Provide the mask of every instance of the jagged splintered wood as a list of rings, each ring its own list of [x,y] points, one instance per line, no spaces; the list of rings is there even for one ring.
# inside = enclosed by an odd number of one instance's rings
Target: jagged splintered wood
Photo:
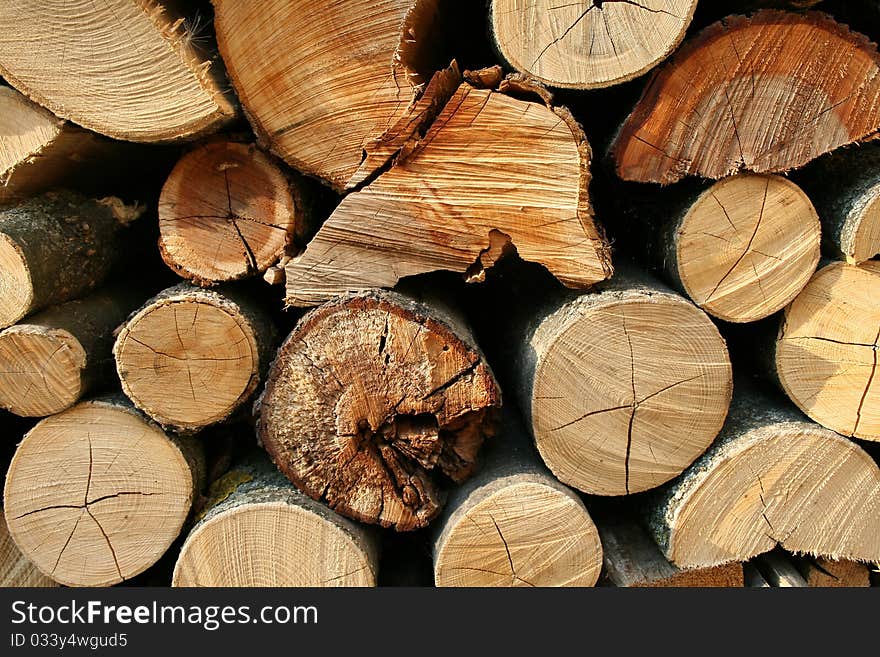
[[[568,110],[550,105],[550,96],[536,84],[515,75],[500,81],[500,70],[488,70],[470,76],[471,81],[483,80],[499,89],[479,88],[469,81],[457,86],[457,71],[453,68],[435,77],[431,84],[448,86],[454,92],[425,135],[400,152],[392,167],[363,189],[346,196],[301,255],[286,264],[287,303],[312,306],[340,293],[392,286],[403,277],[436,270],[464,271],[470,280],[481,280],[485,269],[514,248],[523,259],[542,264],[568,287],[587,287],[611,275],[610,248],[594,223],[588,193],[591,150],[581,129]],[[522,100],[508,94],[526,91],[538,92],[547,103]]]
[[[534,309],[522,323],[512,324],[511,342],[516,350],[510,373],[510,391],[519,396],[521,408],[526,412],[539,452],[551,470],[563,482],[590,494],[621,495],[652,489],[678,475],[711,444],[723,424],[732,392],[732,370],[725,342],[709,318],[686,299],[662,286],[621,271],[599,291],[571,298],[548,298],[546,307]]]
[[[113,348],[117,371],[124,391],[137,407],[163,426],[186,434],[226,419],[252,395],[268,365],[275,342],[275,329],[270,319],[260,307],[237,290],[206,290],[181,283],[158,294],[132,315],[120,330]]]
[[[304,492],[348,517],[404,531],[423,527],[439,513],[445,499],[441,486],[443,477],[459,482],[471,475],[481,443],[494,427],[494,408],[500,405],[500,393],[492,373],[472,340],[469,330],[451,309],[419,303],[398,293],[372,292],[334,300],[304,316],[279,350],[259,403],[259,439],[280,469]]]
[[[252,145],[223,140],[206,143],[185,155],[176,165],[163,187],[158,206],[160,235],[159,248],[165,262],[178,274],[197,283],[208,284],[231,281],[261,273],[306,240],[310,228],[305,181],[298,175],[285,172],[271,159]]]
[[[558,482],[540,461],[523,428],[513,418],[513,412],[506,412],[502,430],[487,445],[479,473],[453,491],[443,513],[433,526],[436,530],[433,544],[434,582],[438,586],[591,586],[595,584],[602,566],[602,545],[591,517],[578,495]]]
[[[47,193],[17,206],[0,211],[0,327],[6,327],[37,310],[74,299],[96,287],[104,278],[119,255],[117,240],[119,229],[140,215],[140,208],[125,206],[119,199],[112,197],[100,200],[88,199],[72,192],[61,191]]]
[[[491,4],[491,28],[495,43],[502,56],[517,70],[534,76],[550,86],[589,89],[611,86],[630,80],[648,71],[669,55],[683,39],[697,5],[697,0],[583,0],[561,3],[550,0],[537,0],[527,3],[510,0],[493,0]]]
[[[880,376],[878,372],[880,349],[880,262],[868,261],[859,266],[838,262],[830,264],[819,270],[800,294],[786,309],[776,340],[773,367],[779,383],[794,403],[813,420],[841,434],[867,440],[880,441]]]
[[[733,561],[745,561],[774,548],[777,544],[789,551],[838,559],[873,561],[880,559],[880,470],[871,457],[854,442],[809,421],[793,409],[772,402],[739,383],[727,422],[714,445],[681,476],[658,494],[649,507],[649,524],[666,557],[680,567],[709,567]]]
[[[630,117],[626,120],[611,149],[619,176],[627,180],[668,184],[692,174],[717,179],[739,171],[780,172],[802,166],[817,156],[874,134],[880,126],[880,55],[868,39],[818,12],[799,14],[765,10],[750,17],[733,16],[709,27],[687,42],[652,79]]]
[[[113,372],[112,360],[109,356],[113,341],[113,333],[141,300],[125,287],[101,291],[88,297],[52,307],[0,332],[0,406],[20,416],[42,417],[57,413],[71,406],[93,388],[109,379]]]
[[[8,470],[4,492],[6,522],[17,546],[44,574],[68,586],[106,586],[127,580],[155,563],[177,537],[202,484],[204,461],[197,442],[171,439],[123,400],[115,398],[85,402],[39,422],[20,443]]]
[[[815,271],[820,255],[821,229],[818,216],[809,199],[795,184],[781,177],[770,175],[741,174],[726,178],[710,186],[685,206],[684,211],[666,227],[663,259],[667,274],[697,305],[710,314],[730,322],[750,322],[764,318],[783,308],[801,291]]]
[[[0,587],[52,587],[59,586],[56,582],[39,571],[21,552],[13,541],[8,531],[5,518],[0,508]]]
[[[215,130],[236,116],[232,98],[224,89],[226,82],[221,67],[197,47],[183,20],[158,0],[109,0],[97,3],[86,0],[58,0],[36,3],[26,0],[10,0],[0,4],[0,75],[11,85],[58,116],[117,139],[147,142],[191,138]]]
[[[201,586],[217,587],[240,586],[256,587],[375,586],[378,570],[379,536],[367,528],[346,519],[300,492],[262,455],[262,459],[252,458],[240,463],[211,485],[206,511],[201,514],[183,546],[175,566],[172,585],[184,587]]]
[[[349,188],[381,167],[401,144],[395,145],[432,117],[430,96],[420,98],[433,72],[449,64],[450,58],[440,58],[437,30],[439,0],[350,0],[334,4],[313,0],[272,0],[256,4],[230,0],[213,0],[218,45],[229,75],[258,137],[276,154],[299,170],[322,179],[339,191]]]

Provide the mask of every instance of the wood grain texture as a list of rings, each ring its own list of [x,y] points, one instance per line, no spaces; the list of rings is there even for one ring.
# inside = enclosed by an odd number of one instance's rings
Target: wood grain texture
[[[601,88],[625,82],[645,73],[671,54],[683,38],[697,5],[696,0],[654,0],[597,2],[590,0],[563,3],[541,0],[525,3],[514,0],[491,0],[490,21],[495,43],[502,56],[516,69],[533,76],[550,86],[583,89]]]
[[[880,298],[877,293],[880,282],[880,262],[868,261],[857,267],[839,262],[829,264],[818,271],[798,297],[786,308],[776,341],[774,364],[776,376],[782,388],[795,404],[811,419],[843,435],[874,441],[880,440],[880,377],[878,373],[878,357],[880,353]]]
[[[224,91],[225,79],[221,68],[193,45],[182,20],[157,0],[113,0],[97,3],[86,0],[49,0],[37,4],[26,0],[11,0],[0,7],[0,74],[8,83],[61,118],[67,119],[101,134],[130,141],[170,141],[194,137],[216,129],[236,116],[232,99]]]
[[[422,139],[398,157],[393,166],[362,190],[346,196],[301,255],[286,265],[288,304],[314,305],[341,293],[395,285],[400,278],[435,270],[463,271],[470,280],[481,280],[484,270],[514,247],[522,259],[539,262],[569,287],[586,287],[611,276],[610,248],[594,222],[588,195],[590,148],[581,129],[567,110],[513,98],[502,90],[541,89],[515,77],[501,82],[498,92],[462,83]]]
[[[472,473],[482,440],[494,430],[494,409],[501,404],[496,381],[464,325],[437,304],[422,304],[397,293],[374,292],[347,296],[324,305],[304,316],[279,350],[259,401],[259,439],[277,465],[298,487],[314,499],[321,499],[344,516],[404,531],[423,527],[439,513],[444,501],[440,473],[459,483]]]
[[[59,586],[56,582],[42,573],[22,554],[13,541],[9,533],[4,515],[0,512],[0,588],[7,587],[54,587]]]
[[[630,117],[624,123],[611,149],[619,176],[627,180],[668,184],[692,174],[716,180],[739,171],[781,172],[800,167],[821,154],[872,135],[880,126],[880,56],[869,40],[820,13],[795,14],[764,9],[751,17],[732,16],[709,27],[687,42],[652,79]]]

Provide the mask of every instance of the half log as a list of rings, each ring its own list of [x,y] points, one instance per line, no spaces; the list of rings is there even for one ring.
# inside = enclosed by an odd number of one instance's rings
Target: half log
[[[58,116],[115,139],[146,142],[191,138],[217,129],[236,115],[233,100],[224,90],[226,82],[221,68],[196,47],[183,19],[169,10],[168,3],[155,0],[110,0],[99,3],[82,0],[55,0],[36,4],[27,0],[10,0],[0,4],[0,75],[11,85]]]
[[[794,183],[778,176],[742,174],[724,179],[710,186],[694,199],[685,204],[687,208],[665,228],[664,266],[668,277],[703,310],[728,322],[750,322],[764,318],[782,309],[801,291],[815,271],[820,255],[821,229],[818,216],[809,199]]]
[[[131,578],[155,563],[179,535],[195,496],[201,490],[204,461],[197,442],[173,440],[121,399],[112,398],[85,402],[40,422],[24,437],[15,454],[7,474],[4,492],[5,518],[17,547],[45,574],[60,583],[71,586],[108,586]]]
[[[734,561],[746,561],[779,545],[789,551],[838,559],[873,561],[880,559],[880,468],[856,443],[809,421],[794,410],[774,402],[738,383],[738,390],[725,425],[714,445],[677,480],[658,493],[647,509],[653,535],[669,560],[681,567],[710,567]]]
[[[494,430],[494,408],[500,406],[500,393],[492,373],[472,340],[468,327],[450,310],[435,302],[428,306],[394,292],[373,292],[340,298],[305,314],[278,352],[259,403],[259,439],[278,467],[304,492],[348,517],[404,531],[423,527],[438,514],[444,502],[439,473],[459,483],[471,475],[482,440]]]
[[[151,299],[131,316],[120,330],[113,348],[117,371],[124,391],[137,407],[163,426],[184,433],[197,431],[206,426],[225,420],[251,396],[268,366],[275,343],[275,327],[262,309],[237,291],[226,289],[221,292],[181,284],[165,290]]]
[[[874,441],[880,440],[880,378],[877,374],[880,348],[880,262],[868,261],[857,267],[839,262],[832,263],[820,269],[794,301],[787,307],[776,339],[773,368],[781,387],[796,405],[813,420],[843,435]]]
[[[18,206],[0,210],[0,327],[6,327],[37,310],[74,299],[93,289],[105,278],[119,251],[116,238],[119,228],[140,215],[139,208],[126,207],[116,198],[92,200],[71,192],[47,192]]]
[[[437,586],[593,586],[602,567],[602,548],[596,528],[584,504],[574,492],[559,483],[541,463],[523,428],[508,414],[502,429],[487,447],[480,472],[452,493],[443,513],[434,526],[436,530],[433,546],[434,564],[434,581]]]
[[[195,586],[220,587],[239,586],[258,587],[375,586],[378,569],[378,537],[363,527],[344,518],[295,489],[263,454],[261,459],[253,458],[239,464],[211,485],[206,511],[201,514],[181,549],[174,571],[172,586],[191,587]]]
[[[540,263],[569,287],[587,287],[611,275],[610,248],[594,222],[588,194],[591,152],[584,134],[568,110],[512,97],[505,92],[534,91],[550,102],[547,92],[523,78],[511,77],[499,82],[500,72],[491,70],[471,75],[470,80],[487,79],[498,86],[498,92],[462,83],[422,139],[399,155],[392,167],[364,189],[346,196],[302,254],[286,266],[287,302],[293,305],[314,305],[341,293],[393,286],[401,278],[440,269],[465,272],[469,280],[482,280],[485,269],[514,247],[523,259]]]
[[[697,0],[644,0],[631,2],[582,0],[561,4],[546,0],[522,3],[511,0],[492,0],[490,20],[494,42],[503,58],[519,71],[532,75],[550,86],[589,89],[605,87],[625,82],[645,73],[671,54],[684,37],[697,5]]]
[[[652,79],[630,117],[624,123],[611,149],[619,176],[626,180],[667,184],[692,174],[716,180],[739,171],[781,172],[800,167],[821,154],[869,136],[880,128],[880,54],[869,40],[819,12],[800,14],[765,9],[750,17],[732,16],[710,26],[688,41]]]
[[[113,333],[140,301],[137,296],[126,289],[118,288],[97,293],[85,298],[50,308],[0,332],[0,406],[19,416],[42,417],[57,413],[71,406],[97,385],[109,379],[113,372],[112,348]]]
[[[176,165],[163,187],[158,206],[160,235],[159,246],[163,259],[178,275],[204,285],[231,281],[262,273],[286,255],[291,255],[304,244],[311,230],[306,184],[302,177],[284,172],[273,160],[252,145],[223,140],[205,143],[185,155]]]
[[[503,338],[514,348],[506,372],[510,388],[525,412],[541,457],[562,482],[594,495],[622,495],[651,489],[677,476],[712,443],[724,421],[732,391],[732,371],[725,343],[710,318],[683,297],[631,271],[617,274],[598,291],[573,298],[569,295],[547,295],[545,305],[510,318],[510,336]]]

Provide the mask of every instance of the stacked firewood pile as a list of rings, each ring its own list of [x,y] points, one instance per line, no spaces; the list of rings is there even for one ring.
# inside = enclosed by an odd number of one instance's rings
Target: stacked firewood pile
[[[880,374],[880,145],[880,9],[869,1],[492,0],[199,1],[143,0],[0,2],[0,397],[5,482],[0,530],[0,582],[6,585],[349,586],[434,584],[440,586],[867,586],[880,556]]]

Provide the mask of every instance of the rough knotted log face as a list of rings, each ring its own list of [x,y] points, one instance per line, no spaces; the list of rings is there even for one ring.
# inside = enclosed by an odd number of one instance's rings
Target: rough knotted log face
[[[821,13],[795,14],[766,10],[749,18],[735,16],[713,25],[688,42],[654,77],[635,109],[620,131],[612,150],[619,175],[626,180],[669,184],[691,174],[718,179],[738,171],[779,172],[795,168],[826,152],[874,133],[880,126],[880,56],[871,42]]]
[[[280,469],[302,490],[315,499],[322,499],[342,515],[403,531],[425,526],[441,509],[444,497],[438,484],[442,476],[459,482],[472,472],[480,445],[494,427],[493,408],[500,405],[500,394],[493,376],[479,352],[441,322],[432,318],[428,309],[393,293],[374,293],[333,301],[307,315],[284,343],[271,370],[261,401],[259,435],[262,443]]]
[[[880,351],[880,263],[869,261],[858,267],[836,262],[821,269],[787,309],[776,343],[775,367],[781,385],[792,400],[810,418],[841,434],[869,440],[880,440],[880,376],[878,370]]]
[[[749,432],[727,444],[714,458],[688,475],[691,479],[677,496],[667,516],[670,526],[667,556],[681,567],[705,567],[732,561],[743,561],[770,550],[778,544],[792,552],[863,561],[880,560],[880,471],[869,455],[851,441],[811,423],[801,422],[780,422]]]
[[[136,141],[162,141],[194,136],[215,129],[235,116],[234,106],[223,91],[222,73],[208,58],[194,50],[184,28],[155,0],[110,0],[97,3],[84,0],[52,0],[36,3],[26,0],[11,0],[0,5],[0,74],[13,86],[60,117],[115,138]]]
[[[598,578],[602,564],[602,548],[596,528],[581,501],[573,494],[524,475],[520,475],[496,481],[474,492],[452,516],[439,541],[435,559],[435,585],[444,586],[593,586]]]
[[[514,0],[493,0],[491,11],[492,30],[501,54],[518,70],[533,75],[551,86],[587,89],[605,87],[624,82],[644,73],[670,54],[683,38],[697,4],[696,0],[608,0],[604,1],[584,0],[559,4],[551,0],[541,0],[525,3]]]
[[[332,298],[335,294],[392,286],[403,277],[440,269],[465,272],[475,281],[506,251],[515,248],[523,259],[539,262],[569,287],[586,287],[604,279],[612,273],[607,243],[594,225],[588,197],[590,150],[583,133],[569,112],[486,89],[478,89],[466,83],[459,86],[423,139],[409,151],[401,154],[393,167],[361,191],[348,195],[300,256],[286,265],[287,301],[294,305],[311,305]]]
[[[207,283],[231,281],[262,272],[278,261],[291,245],[297,226],[295,203],[285,175],[268,157],[252,146],[224,141],[205,144],[184,156],[175,167],[163,188],[159,203],[160,250],[166,263],[179,274],[194,281]]]
[[[684,299],[671,293],[632,290],[621,294],[584,295],[545,320],[531,341],[538,358],[530,402],[533,434],[544,461],[560,480],[585,492],[602,495],[623,495],[651,489],[677,476],[712,443],[724,421],[731,398],[732,371],[724,340],[707,316]]]
[[[809,199],[796,185],[780,177],[765,175],[738,175],[720,181],[704,192],[691,207],[678,226],[674,236],[676,273],[686,292],[696,304],[708,312],[727,321],[750,322],[769,316],[789,303],[807,283],[814,272],[820,256],[821,229],[818,216]]]
[[[190,509],[194,492],[194,477],[184,454],[162,431],[131,410],[97,402],[87,402],[40,422],[22,441],[9,468],[4,493],[6,522],[19,549],[43,572],[62,584],[74,586],[104,586],[120,582],[145,570],[161,556],[177,536]]]
[[[312,0],[274,0],[257,4],[228,0],[213,0],[218,43],[234,86],[259,137],[277,154],[294,167],[325,180],[338,190],[345,189],[366,158],[394,131],[397,123],[420,122],[414,102],[432,72],[449,62],[433,62],[430,47],[438,0],[350,0],[334,3]]]

